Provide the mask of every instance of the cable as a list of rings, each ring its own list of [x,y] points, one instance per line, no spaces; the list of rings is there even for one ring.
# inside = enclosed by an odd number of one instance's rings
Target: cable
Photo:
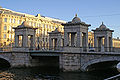
[[[120,13],[116,14],[112,14],[106,15],[100,15],[92,16],[94,15],[90,16],[80,16],[83,17],[99,17],[110,16],[116,16],[120,15]]]

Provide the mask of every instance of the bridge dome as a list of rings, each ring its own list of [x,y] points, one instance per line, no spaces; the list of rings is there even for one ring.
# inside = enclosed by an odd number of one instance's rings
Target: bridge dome
[[[81,22],[80,18],[76,16],[78,15],[76,14],[74,18],[72,20],[73,23],[77,23]]]
[[[104,25],[103,21],[102,23],[99,28],[99,29],[104,30],[102,29],[106,29],[108,28]]]

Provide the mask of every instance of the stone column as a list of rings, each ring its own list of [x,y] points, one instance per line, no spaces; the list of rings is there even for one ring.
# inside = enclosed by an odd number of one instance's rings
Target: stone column
[[[82,32],[77,32],[77,40],[76,47],[78,47],[78,48],[82,47]]]
[[[98,46],[98,42],[96,34],[94,32],[94,45],[95,51],[98,51],[98,48],[97,50]]]
[[[31,44],[30,42],[30,48],[33,48],[33,36],[31,34],[30,39]]]
[[[102,43],[102,38],[100,36],[98,39],[98,51],[102,52],[101,51]]]
[[[88,31],[86,34],[86,49],[87,53],[89,48],[88,47]]]
[[[64,32],[64,46],[69,46],[69,38],[68,40],[69,36],[67,32]]]
[[[109,48],[110,46],[109,50],[112,51],[113,51],[113,47],[112,38],[111,36],[109,39]]]
[[[62,45],[61,46],[62,40],[61,34],[58,34],[57,43],[57,48],[60,49]]]
[[[52,44],[52,39],[49,33],[49,48],[51,51],[53,44],[52,46],[53,42]]]
[[[23,47],[26,47],[24,48],[28,47],[28,39],[27,30],[26,28],[23,32],[23,36],[22,40],[23,38],[22,43]]]
[[[82,43],[83,51],[85,51],[86,47],[85,49],[86,45],[86,36],[84,32],[82,38]]]
[[[80,38],[79,36],[80,42],[79,44],[81,48],[83,47],[82,42],[82,32],[80,32]]]
[[[33,40],[33,51],[35,48],[35,41],[36,37],[35,39],[36,30],[34,28]]]
[[[18,47],[19,41],[19,37],[15,32],[15,47]]]
[[[106,34],[105,39],[104,43],[105,41],[104,45],[105,43],[105,51],[108,52],[109,50],[109,38]]]
[[[28,47],[28,38],[27,34],[24,34],[23,37],[23,42],[22,40],[23,47]]]

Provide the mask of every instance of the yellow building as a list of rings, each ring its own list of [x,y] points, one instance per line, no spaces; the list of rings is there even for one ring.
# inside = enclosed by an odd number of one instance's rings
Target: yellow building
[[[113,47],[120,48],[120,39],[118,38],[114,38],[112,39],[113,41]]]
[[[61,24],[62,23],[66,23],[65,21],[61,20],[48,17],[42,16],[39,14],[37,14],[37,16],[27,14],[23,13],[16,12],[8,9],[2,8],[0,8],[0,47],[7,46],[13,46],[12,42],[13,44],[14,42],[14,29],[11,28],[16,27],[21,24],[22,24],[23,21],[28,21],[30,26],[32,26],[38,28],[36,32],[36,38],[37,36],[36,42],[40,44],[38,45],[47,46],[48,44],[48,32],[50,32],[54,30],[56,29],[54,28],[58,28],[62,33],[64,31],[63,27],[64,28]]]
[[[88,46],[90,47],[94,47],[94,34],[92,32],[88,32]]]

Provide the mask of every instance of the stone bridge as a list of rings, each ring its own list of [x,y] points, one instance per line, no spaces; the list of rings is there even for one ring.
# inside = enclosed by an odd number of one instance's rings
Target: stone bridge
[[[92,65],[97,64],[103,62],[113,62],[118,63],[120,60],[120,53],[114,52],[87,52],[75,53],[55,51],[32,51],[28,52],[0,52],[0,59],[4,59],[5,61],[9,62],[11,67],[27,67],[38,66],[42,63],[38,59],[44,56],[46,57],[46,61],[47,59],[47,57],[53,57],[54,57],[54,58],[51,58],[54,60],[55,58],[56,57],[58,57],[59,61],[58,59],[59,70],[60,69],[63,71],[87,71],[90,67]],[[46,62],[50,63],[49,60]]]
[[[65,53],[61,55],[61,60],[63,61],[60,61],[62,65],[61,64],[62,67],[61,68],[66,71],[82,71],[80,70],[85,71],[87,71],[91,65],[98,64],[96,63],[108,62],[106,63],[111,62],[115,63],[113,62],[117,63],[116,62],[118,63],[120,60],[120,54],[119,53],[111,52],[102,52],[104,53],[100,52],[89,52],[87,53],[73,53],[75,54],[71,53]]]
[[[49,32],[49,45],[48,43],[49,48],[45,51],[42,51],[43,50],[41,46],[41,51],[40,50],[40,45],[38,44],[36,45],[35,35],[36,31],[37,28],[33,28],[27,25],[28,24],[27,21],[24,21],[21,25],[14,28],[15,30],[15,45],[10,52],[0,52],[0,66],[5,60],[5,63],[9,63],[11,67],[19,67],[24,66],[26,67],[41,66],[45,65],[50,66],[54,65],[58,67],[62,70],[65,71],[81,71],[91,70],[95,68],[103,67],[104,69],[104,66],[100,66],[104,64],[103,63],[107,64],[110,63],[109,66],[113,66],[117,64],[120,60],[120,53],[118,52],[110,52],[113,51],[112,40],[112,34],[113,30],[111,30],[108,28],[102,23],[98,29],[97,27],[94,31],[94,46],[95,52],[89,52],[88,39],[88,28],[90,25],[83,22],[81,22],[80,18],[76,15],[73,19],[73,20],[67,23],[61,25],[65,26],[64,27],[64,35],[57,29],[54,30],[56,31]],[[22,37],[21,44],[19,44],[20,42],[19,37]],[[38,51],[35,50],[36,46],[38,50]],[[104,38],[104,42],[103,40]]]
[[[30,62],[30,56],[28,52],[12,52],[14,51],[6,52],[2,52],[1,50],[0,55],[0,66],[2,64],[1,60],[7,61],[9,64],[7,65],[10,65],[12,67],[18,67],[27,66],[25,67],[29,66]]]

